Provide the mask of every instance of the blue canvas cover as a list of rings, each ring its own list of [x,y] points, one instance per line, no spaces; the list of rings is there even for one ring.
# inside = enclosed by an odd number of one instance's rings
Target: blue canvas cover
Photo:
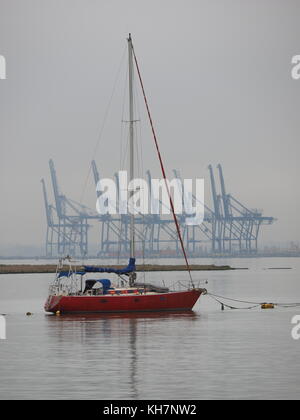
[[[65,277],[69,277],[73,274],[84,275],[85,273],[85,271],[79,271],[75,272],[71,271],[62,271],[58,273],[58,278]]]
[[[132,272],[136,271],[135,260],[135,258],[130,258],[127,267],[120,269],[109,268],[90,266],[84,266],[85,272],[94,272],[107,273],[124,274],[128,274]]]
[[[111,285],[111,281],[108,279],[99,279],[101,280],[96,280],[101,283],[103,287],[103,293],[105,294],[110,289]]]

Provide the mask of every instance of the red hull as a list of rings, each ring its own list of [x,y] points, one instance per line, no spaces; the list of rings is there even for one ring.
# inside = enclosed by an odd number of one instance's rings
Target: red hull
[[[171,292],[160,294],[152,294],[124,296],[116,295],[112,296],[108,295],[98,296],[49,296],[45,306],[45,311],[54,313],[58,311],[62,313],[91,313],[130,312],[159,311],[191,310],[202,293],[202,289],[194,289],[189,291],[179,292]]]

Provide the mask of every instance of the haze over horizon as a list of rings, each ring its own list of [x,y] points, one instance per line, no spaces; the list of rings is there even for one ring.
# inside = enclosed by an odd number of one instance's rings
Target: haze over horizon
[[[124,97],[126,70],[126,37],[131,31],[137,56],[139,61],[163,156],[170,178],[174,167],[186,178],[206,178],[206,203],[211,206],[208,165],[222,163],[227,190],[249,208],[263,209],[265,215],[279,219],[271,226],[263,228],[260,243],[275,243],[300,240],[300,225],[298,218],[300,200],[299,185],[300,82],[291,78],[292,57],[300,53],[300,3],[294,0],[230,1],[154,1],[136,0],[122,1],[66,0],[42,1],[0,0],[0,54],[6,57],[8,79],[0,80],[1,190],[1,225],[0,254],[15,247],[44,247],[46,220],[40,179],[45,178],[51,203],[53,199],[48,164],[50,157],[54,160],[62,193],[95,209],[95,188],[91,175],[85,187],[91,159],[96,160],[101,176],[112,177],[120,167],[124,145],[120,147]],[[137,96],[136,109],[140,118],[144,170],[151,169],[153,175],[159,176],[158,166],[150,131],[141,99]],[[104,129],[96,153],[94,153],[115,83],[116,86]]]

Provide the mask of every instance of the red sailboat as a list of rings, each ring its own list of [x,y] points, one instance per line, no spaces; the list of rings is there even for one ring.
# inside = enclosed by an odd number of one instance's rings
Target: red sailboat
[[[84,266],[83,270],[78,271],[72,265],[72,261],[68,257],[60,260],[56,274],[55,280],[50,287],[49,296],[45,304],[45,311],[54,313],[58,312],[63,313],[131,312],[152,311],[180,311],[191,310],[200,296],[206,289],[196,288],[192,286],[186,290],[176,291],[171,291],[167,288],[145,283],[136,282],[135,263],[135,259],[131,258],[127,267],[122,269],[118,269],[89,266]],[[113,285],[109,279],[88,279],[84,281],[84,276],[90,272],[97,273],[114,273],[118,275],[121,284]],[[67,260],[70,268],[66,271],[63,270],[63,264]],[[124,287],[125,277],[129,277],[129,287]]]
[[[191,310],[199,298],[206,290],[194,286],[181,234],[167,182],[166,186],[169,196],[170,204],[190,279],[190,283],[186,290],[175,291],[149,284],[137,282],[135,259],[135,223],[133,211],[130,216],[130,258],[128,266],[120,269],[91,266],[85,266],[79,271],[73,266],[69,257],[60,260],[54,281],[49,290],[49,295],[45,304],[45,311],[55,313],[103,313],[157,311],[180,311]],[[133,68],[135,63],[146,106],[163,177],[166,181],[165,171],[159,150],[158,144],[140,73],[132,42],[131,36],[129,34],[128,43],[129,71],[129,116],[130,160],[130,180],[134,179],[134,167],[133,163],[134,149],[134,134],[133,125],[134,121],[133,108]],[[118,282],[113,285],[110,279],[83,279],[89,273],[115,273],[118,277]],[[64,270],[63,265],[67,261],[69,265],[68,271]]]

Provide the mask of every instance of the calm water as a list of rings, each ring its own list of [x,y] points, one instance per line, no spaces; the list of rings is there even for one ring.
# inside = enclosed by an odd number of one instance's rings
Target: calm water
[[[300,314],[300,308],[265,310],[220,310],[220,306],[206,296],[202,297],[192,313],[91,316],[54,316],[45,314],[42,309],[52,275],[4,275],[0,277],[0,313],[7,313],[7,340],[0,340],[0,399],[7,399],[218,399],[240,398],[298,399],[300,395],[300,341],[294,341],[291,337],[291,318],[296,314]],[[213,261],[217,263],[250,268],[246,271],[194,273],[194,279],[208,279],[207,288],[210,292],[230,297],[262,301],[300,302],[300,259],[240,259]],[[163,279],[167,284],[183,277],[185,273],[151,273],[145,278],[152,281]],[[271,267],[292,267],[292,270],[267,270]],[[24,316],[27,311],[33,312],[32,316]]]

